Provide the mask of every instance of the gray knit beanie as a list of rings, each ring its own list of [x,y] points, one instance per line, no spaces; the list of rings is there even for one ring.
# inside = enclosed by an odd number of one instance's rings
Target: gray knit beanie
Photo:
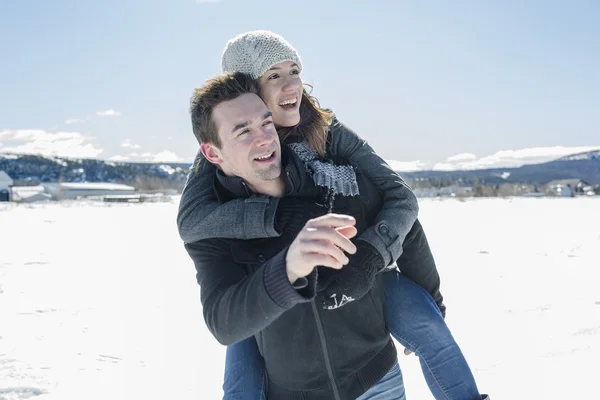
[[[240,72],[249,74],[255,79],[259,78],[272,66],[282,62],[289,61],[296,63],[301,71],[302,65],[300,57],[296,50],[281,36],[272,32],[263,30],[257,30],[243,33],[228,41],[222,55],[222,72]]]

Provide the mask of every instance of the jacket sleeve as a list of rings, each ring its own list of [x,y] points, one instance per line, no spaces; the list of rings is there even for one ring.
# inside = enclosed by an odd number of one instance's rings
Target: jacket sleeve
[[[287,277],[285,265],[286,248],[262,265],[250,275],[243,266],[234,262],[227,244],[219,240],[207,240],[184,245],[195,265],[197,280],[200,286],[203,313],[206,325],[215,338],[224,346],[236,343],[258,333],[274,321],[287,310],[297,304],[311,301],[315,297],[317,273],[315,269],[305,280],[299,279],[293,287]]]
[[[262,237],[274,237],[279,236],[274,227],[278,198],[263,196],[255,196],[245,199],[235,199],[222,204],[217,201],[214,187],[215,167],[205,159],[199,151],[189,173],[180,200],[177,217],[177,224],[179,233],[184,243],[191,243],[205,239],[216,238],[250,239]]]
[[[440,291],[440,278],[433,255],[423,228],[419,220],[417,220],[408,234],[404,246],[404,251],[397,262],[397,266],[400,272],[414,281],[430,293],[444,317],[446,313],[446,307],[443,302],[443,297]]]
[[[328,149],[334,156],[348,160],[354,167],[362,172],[381,192],[383,196],[383,206],[376,218],[376,223],[360,234],[357,240],[362,240],[373,246],[381,256],[383,260],[381,268],[391,265],[402,254],[403,242],[418,216],[418,201],[412,190],[403,180],[382,158],[378,156],[368,143],[347,127],[334,118],[331,126],[328,141]]]

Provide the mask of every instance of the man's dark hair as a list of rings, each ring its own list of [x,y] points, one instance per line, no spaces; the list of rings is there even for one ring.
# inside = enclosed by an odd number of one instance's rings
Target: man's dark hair
[[[214,77],[205,82],[203,86],[194,90],[190,103],[190,110],[193,132],[199,143],[208,142],[220,148],[221,144],[218,133],[217,128],[212,116],[214,108],[219,104],[226,101],[233,100],[241,95],[251,93],[259,95],[259,87],[256,81],[249,75],[241,73],[226,73]]]

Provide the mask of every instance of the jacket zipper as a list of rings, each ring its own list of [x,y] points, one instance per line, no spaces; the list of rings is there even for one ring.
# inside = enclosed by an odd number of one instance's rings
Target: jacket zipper
[[[328,373],[334,396],[334,400],[341,400],[338,388],[336,384],[335,379],[328,352],[324,333],[320,318],[318,314],[317,307],[313,300],[312,305],[313,313],[315,317],[317,327],[320,339],[325,360],[326,368]]]

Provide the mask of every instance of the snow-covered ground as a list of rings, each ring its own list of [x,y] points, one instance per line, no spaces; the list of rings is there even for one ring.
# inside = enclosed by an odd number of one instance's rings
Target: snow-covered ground
[[[175,224],[177,198],[173,202],[130,205],[78,202],[20,205],[0,203],[0,400],[30,399],[48,400],[139,399],[220,399],[225,349],[215,341],[204,326],[194,268],[179,239]],[[421,200],[421,218],[438,262],[448,311],[447,320],[468,359],[482,391],[490,393],[493,399],[600,399],[597,382],[600,354],[600,197],[572,199],[547,199]],[[431,399],[414,356],[399,355],[409,399]]]

